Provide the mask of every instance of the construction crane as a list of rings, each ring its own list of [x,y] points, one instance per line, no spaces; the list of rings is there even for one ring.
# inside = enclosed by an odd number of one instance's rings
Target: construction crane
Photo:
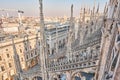
[[[4,11],[2,12],[6,11],[13,12],[17,12],[18,14],[19,21],[19,25],[18,29],[20,32],[20,27],[23,25],[22,22],[21,14],[25,13],[23,12],[25,11],[11,9],[0,9],[0,11]]]
[[[19,24],[22,24],[21,15],[22,13],[23,15],[24,11],[11,9],[0,9],[0,11],[4,11],[17,12],[18,14],[19,20]]]

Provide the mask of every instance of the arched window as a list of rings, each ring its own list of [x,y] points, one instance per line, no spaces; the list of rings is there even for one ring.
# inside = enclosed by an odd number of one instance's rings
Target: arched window
[[[92,20],[91,25],[93,25],[94,24]]]
[[[5,71],[5,67],[3,66],[1,66],[1,71]]]
[[[118,35],[117,40],[118,41],[120,41],[120,35]]]
[[[20,49],[20,53],[22,53],[22,49]]]
[[[1,62],[2,58],[0,55],[0,60]]]
[[[92,31],[92,27],[90,30],[90,33],[92,33],[93,29]]]
[[[21,58],[22,63],[23,62],[23,58]]]
[[[37,51],[35,49],[35,55],[37,55]]]
[[[28,59],[29,58],[27,54],[26,58]]]
[[[7,56],[8,59],[10,57],[8,53]]]
[[[5,50],[8,51],[8,49]]]
[[[54,54],[54,49],[52,49],[52,54]]]
[[[12,66],[11,62],[10,64],[9,62],[9,68],[13,67]]]
[[[93,52],[93,50],[91,50],[91,55]]]
[[[33,57],[33,53],[31,53],[31,57]]]
[[[27,47],[25,47],[26,52],[27,51]]]
[[[100,46],[96,46],[96,49],[99,50],[100,48]]]

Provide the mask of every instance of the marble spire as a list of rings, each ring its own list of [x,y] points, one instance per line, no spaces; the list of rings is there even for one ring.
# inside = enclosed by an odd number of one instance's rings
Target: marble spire
[[[13,49],[14,53],[14,60],[16,71],[18,79],[19,77],[20,79],[20,75],[22,71],[22,70],[20,62],[19,55],[18,56],[17,52],[14,41],[13,36],[11,36],[12,40]]]
[[[73,16],[73,3],[71,6],[71,11],[70,22],[70,26],[68,34],[68,38],[67,47],[67,55],[70,60],[71,54],[71,46],[74,35],[74,29]]]
[[[83,10],[83,16],[82,21],[85,22],[85,7]]]
[[[46,62],[47,50],[46,45],[45,32],[45,26],[44,21],[43,10],[43,6],[42,1],[44,0],[39,0],[39,2],[40,8],[39,6],[40,12],[40,54],[39,59],[40,57],[40,61],[41,65],[40,63],[41,67],[42,75],[42,80],[47,80],[47,75],[46,66]]]
[[[71,18],[73,18],[73,3],[71,6]]]
[[[3,29],[2,25],[3,23],[1,17],[0,20],[0,33],[3,33]]]
[[[98,5],[96,13],[99,13],[99,2]]]

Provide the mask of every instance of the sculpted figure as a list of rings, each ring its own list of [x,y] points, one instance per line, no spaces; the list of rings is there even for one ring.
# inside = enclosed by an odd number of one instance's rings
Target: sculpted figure
[[[117,24],[118,28],[118,33],[116,39],[117,37],[115,44],[116,49],[119,51],[120,49],[120,24]]]
[[[116,6],[110,6],[109,4],[108,9],[108,13],[107,17],[111,19],[112,18],[113,18],[115,7]]]
[[[118,6],[116,10],[116,13],[115,18],[119,20],[120,18],[120,0],[118,2]],[[116,4],[117,4],[117,3],[116,2]]]
[[[2,28],[2,19],[0,19],[0,28]]]

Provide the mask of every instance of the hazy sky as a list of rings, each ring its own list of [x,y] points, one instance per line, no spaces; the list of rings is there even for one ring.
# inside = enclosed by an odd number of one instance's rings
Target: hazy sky
[[[54,16],[52,17],[59,16],[70,16],[70,7],[72,3],[74,6],[74,16],[79,16],[79,14],[81,6],[88,6],[92,8],[94,4],[94,0],[43,0],[44,10],[44,15],[47,16]],[[38,0],[0,0],[0,9],[11,9],[22,10],[26,13],[23,14],[26,16],[39,16],[39,4]],[[96,0],[96,5],[97,5],[99,1],[100,5],[100,7],[101,9],[99,10],[103,10],[105,3],[109,0]],[[12,14],[13,16],[13,12],[9,12],[11,16]],[[3,12],[0,11],[0,16]],[[15,12],[14,13],[15,15]]]

